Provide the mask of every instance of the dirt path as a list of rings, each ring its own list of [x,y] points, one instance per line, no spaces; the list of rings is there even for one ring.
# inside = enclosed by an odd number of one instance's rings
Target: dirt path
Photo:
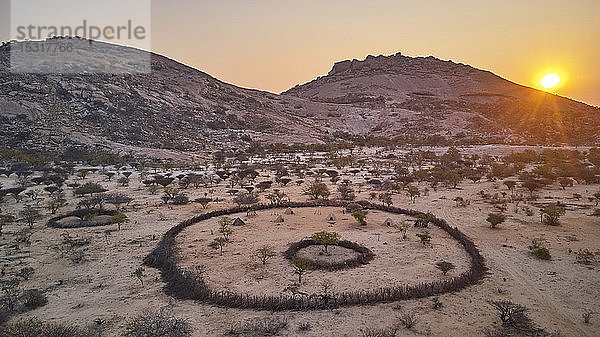
[[[558,327],[563,334],[570,336],[593,336],[592,332],[587,331],[580,328],[577,323],[580,319],[573,316],[573,311],[568,309],[568,305],[560,299],[552,295],[552,292],[543,292],[540,290],[544,285],[532,281],[532,276],[521,268],[522,264],[520,265],[511,260],[504,251],[498,250],[496,255],[492,257],[496,268],[498,269],[497,274],[503,273],[508,275],[515,283],[519,285],[519,288],[506,289],[511,293],[513,300],[517,303],[523,303],[528,302],[535,306],[538,315],[544,317],[544,321],[549,322],[561,322]],[[546,330],[553,330],[552,326]]]

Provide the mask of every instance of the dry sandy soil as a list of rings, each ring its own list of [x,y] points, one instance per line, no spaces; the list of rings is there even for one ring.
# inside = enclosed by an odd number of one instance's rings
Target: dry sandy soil
[[[225,246],[224,255],[219,257],[219,252],[209,247],[209,243],[218,235],[218,218],[203,222],[186,229],[179,237],[179,247],[181,251],[182,265],[192,269],[199,265],[205,266],[209,288],[260,295],[277,295],[285,293],[284,289],[297,281],[293,267],[282,255],[290,243],[298,241],[316,232],[327,231],[339,233],[342,239],[358,243],[368,248],[377,255],[371,263],[358,268],[334,272],[317,270],[306,275],[299,290],[309,294],[320,292],[320,285],[327,280],[332,283],[334,292],[347,292],[359,289],[367,290],[436,280],[442,277],[441,272],[434,266],[437,261],[452,261],[457,268],[447,276],[461,273],[469,268],[469,257],[459,244],[441,229],[431,226],[426,230],[432,237],[431,245],[424,247],[415,233],[425,232],[421,230],[411,229],[407,240],[403,240],[400,231],[382,225],[389,218],[396,222],[402,221],[403,216],[375,211],[368,212],[368,221],[373,224],[362,228],[350,214],[342,214],[341,208],[325,207],[321,208],[297,208],[294,215],[284,215],[284,223],[279,225],[274,222],[286,209],[258,212],[257,216],[247,218],[244,212],[230,216],[242,218],[246,223],[246,227],[233,227],[232,243]],[[267,244],[280,254],[267,262],[265,267],[253,254],[256,250]],[[337,220],[332,226],[325,220],[329,214],[334,214]],[[315,255],[301,250],[298,255]],[[331,247],[332,257],[335,258],[335,247]]]
[[[87,326],[98,318],[105,320],[106,336],[120,336],[126,321],[148,309],[169,308],[175,316],[187,319],[195,330],[194,336],[219,336],[240,322],[276,316],[287,317],[288,327],[280,334],[284,336],[361,336],[361,329],[387,327],[398,323],[402,313],[415,312],[418,321],[412,330],[402,329],[399,336],[483,336],[486,329],[501,325],[499,317],[488,301],[509,300],[529,307],[529,315],[540,327],[569,336],[599,336],[600,266],[577,264],[575,254],[579,249],[600,250],[600,218],[589,216],[595,204],[586,200],[599,186],[577,185],[563,190],[556,185],[539,192],[538,203],[566,202],[568,206],[561,226],[551,227],[540,224],[536,206],[529,204],[535,212],[531,217],[509,205],[508,220],[496,229],[489,228],[485,219],[494,208],[479,197],[478,192],[498,193],[507,188],[497,182],[461,183],[458,189],[440,188],[412,204],[404,193],[393,195],[394,206],[432,212],[467,234],[478,245],[490,270],[489,275],[479,284],[455,293],[441,295],[442,308],[433,310],[431,298],[378,305],[318,311],[273,313],[221,308],[190,301],[175,300],[164,294],[158,271],[145,267],[143,284],[129,275],[142,264],[142,260],[156,245],[159,238],[175,224],[206,211],[196,203],[183,206],[161,206],[160,194],[150,195],[141,182],[136,172],[126,188],[93,173],[85,181],[97,181],[112,191],[121,191],[136,199],[125,211],[132,221],[117,232],[115,226],[64,230],[45,227],[50,214],[35,224],[31,246],[16,251],[13,245],[14,233],[25,225],[16,224],[6,227],[0,241],[0,262],[8,275],[25,266],[34,267],[35,273],[22,287],[45,289],[49,304],[21,316]],[[398,232],[382,226],[383,220],[398,216],[370,212],[366,228],[359,227],[351,217],[337,209],[322,208],[319,215],[312,209],[303,209],[292,216],[286,215],[284,224],[278,226],[272,222],[277,216],[269,210],[247,219],[247,226],[234,228],[231,244],[225,247],[224,256],[206,246],[217,233],[217,218],[188,227],[178,239],[183,265],[205,265],[211,287],[251,293],[277,294],[296,279],[288,263],[280,256],[270,259],[264,267],[250,253],[263,244],[271,245],[280,253],[288,244],[320,230],[336,230],[344,238],[363,244],[377,254],[371,264],[351,270],[334,272],[316,271],[306,275],[303,291],[317,292],[323,279],[331,280],[335,291],[383,286],[399,282],[418,282],[444,277],[432,264],[444,258],[458,267],[449,274],[457,274],[468,267],[467,255],[440,230],[431,228],[433,248],[423,248],[415,237],[416,229],[410,228],[407,241],[402,241]],[[77,263],[54,249],[61,241],[60,234],[66,231],[74,237],[91,239],[91,243],[83,248],[85,261]],[[539,260],[530,254],[527,248],[533,238],[542,238],[552,254],[551,261]],[[233,206],[225,184],[213,187],[214,195],[227,201],[209,204],[208,211]],[[292,183],[282,189],[294,201],[307,200],[301,193],[302,187]],[[15,213],[23,207],[24,202],[18,203],[7,197],[2,210]],[[202,197],[208,188],[190,188],[187,192],[191,199]],[[582,314],[586,308],[597,311],[590,324],[583,324]],[[457,207],[453,199],[459,195],[471,202],[466,208]],[[0,178],[6,188],[15,185],[15,176]],[[324,218],[333,211],[338,219],[332,228]],[[298,332],[298,325],[309,321],[313,329],[305,332]],[[69,205],[63,212],[73,209],[77,201],[68,190]],[[368,199],[370,188],[364,187],[356,199]],[[364,174],[343,176],[357,182],[363,180]],[[573,199],[573,192],[585,196],[579,201]],[[333,199],[338,196],[330,182]],[[264,177],[273,173],[261,172]]]

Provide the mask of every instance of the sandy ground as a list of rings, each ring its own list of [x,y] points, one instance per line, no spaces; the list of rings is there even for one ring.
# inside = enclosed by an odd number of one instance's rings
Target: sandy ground
[[[336,231],[342,239],[358,243],[370,249],[377,255],[370,264],[353,269],[333,272],[317,270],[306,275],[299,290],[309,294],[319,293],[323,281],[331,281],[333,292],[346,292],[362,289],[366,290],[432,281],[442,278],[442,273],[434,266],[437,261],[451,261],[457,268],[446,276],[458,275],[469,268],[470,258],[461,246],[442,230],[433,226],[426,230],[411,229],[406,240],[402,240],[402,235],[398,230],[381,225],[388,217],[397,222],[402,221],[403,216],[370,210],[368,217],[369,226],[361,227],[351,215],[342,213],[340,208],[324,207],[320,208],[297,208],[294,215],[284,215],[285,222],[279,225],[274,223],[279,214],[283,214],[286,209],[281,209],[258,212],[258,216],[246,217],[245,213],[232,215],[243,219],[248,224],[244,227],[232,227],[231,243],[225,246],[223,256],[219,256],[219,252],[207,246],[218,234],[218,219],[208,220],[190,227],[181,234],[178,242],[183,265],[192,269],[200,265],[205,266],[208,283],[211,288],[241,293],[275,295],[287,293],[284,289],[298,281],[290,262],[281,255],[290,244],[319,231]],[[264,265],[252,254],[263,245],[270,245],[279,255],[271,259]],[[427,231],[432,237],[431,245],[423,246],[415,234]],[[331,213],[338,219],[332,226],[325,219]]]
[[[161,206],[160,195],[150,195],[134,172],[130,186],[122,187],[95,174],[89,176],[85,181],[98,181],[110,190],[126,193],[136,199],[126,210],[131,222],[117,232],[115,226],[67,230],[71,236],[90,239],[91,243],[83,248],[86,261],[75,263],[52,248],[61,242],[60,234],[66,230],[47,228],[45,224],[50,215],[35,224],[31,246],[16,251],[13,246],[14,233],[26,225],[16,224],[6,227],[0,241],[0,258],[7,275],[26,266],[34,267],[36,273],[21,287],[46,289],[49,304],[21,316],[35,316],[47,321],[89,325],[97,318],[105,319],[106,336],[120,336],[126,320],[148,309],[170,308],[174,315],[187,319],[195,329],[194,336],[221,336],[234,325],[247,320],[284,315],[289,323],[282,336],[361,336],[360,329],[385,327],[397,324],[402,313],[415,312],[418,322],[412,330],[402,329],[399,336],[482,336],[486,329],[500,325],[499,316],[487,301],[505,299],[528,307],[530,316],[540,327],[569,336],[599,336],[600,266],[576,264],[575,252],[584,248],[594,251],[600,250],[600,218],[588,216],[595,205],[586,199],[600,186],[579,185],[563,190],[556,185],[541,191],[538,203],[549,203],[561,200],[570,204],[560,226],[550,227],[540,224],[536,206],[529,205],[535,212],[533,216],[514,212],[514,205],[509,205],[507,222],[492,230],[484,220],[494,207],[476,195],[481,189],[490,192],[506,190],[500,183],[487,182],[473,183],[465,181],[456,189],[440,188],[412,204],[404,194],[393,195],[394,206],[432,212],[469,235],[480,248],[491,273],[481,283],[459,292],[440,296],[443,308],[433,310],[431,299],[414,300],[373,306],[355,307],[324,311],[271,313],[220,308],[188,301],[175,300],[162,293],[163,284],[156,270],[145,267],[143,284],[130,275],[154,247],[162,234],[179,222],[206,211],[197,204],[182,206]],[[435,248],[421,248],[411,228],[406,242],[399,239],[400,234],[381,225],[389,215],[370,213],[367,228],[359,228],[350,217],[335,210],[338,220],[333,228],[324,220],[330,211],[324,210],[316,215],[308,209],[293,216],[286,216],[286,223],[277,227],[272,221],[277,217],[268,210],[249,220],[246,228],[234,228],[231,245],[226,246],[223,258],[207,246],[212,228],[216,234],[216,219],[187,228],[180,238],[184,264],[206,266],[211,286],[248,292],[279,293],[295,278],[288,263],[280,257],[270,259],[264,267],[248,253],[263,244],[271,244],[280,253],[288,244],[320,230],[336,230],[345,238],[358,242],[372,249],[377,255],[371,264],[353,270],[328,273],[319,271],[306,275],[306,291],[316,290],[323,279],[330,279],[336,291],[353,288],[360,284],[364,287],[442,277],[432,263],[444,258],[458,265],[455,274],[467,267],[465,255],[453,241],[431,228]],[[552,261],[541,261],[529,254],[527,247],[533,238],[543,238],[552,255]],[[300,193],[302,188],[292,183],[282,189],[294,200],[307,200]],[[4,211],[15,213],[24,206],[7,197],[3,206]],[[215,196],[230,200],[225,183],[213,188]],[[467,208],[458,208],[452,198],[460,196],[472,202]],[[591,324],[584,324],[581,316],[585,309],[595,310]],[[204,195],[208,188],[188,189],[191,200]],[[233,206],[231,202],[210,203],[208,210]],[[16,177],[0,177],[6,188],[13,185]],[[297,326],[309,321],[313,329],[299,333]],[[68,190],[69,205],[62,213],[74,208],[76,201]],[[371,188],[365,186],[357,199],[367,199]],[[361,182],[365,174],[343,176]],[[584,196],[580,202],[571,198],[574,192]],[[336,197],[335,186],[331,186],[332,197]],[[106,229],[114,230],[107,236]]]

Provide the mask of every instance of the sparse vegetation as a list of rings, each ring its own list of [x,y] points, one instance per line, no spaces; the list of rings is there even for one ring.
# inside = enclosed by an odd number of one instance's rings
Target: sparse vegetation
[[[436,267],[440,270],[442,271],[443,275],[446,275],[448,271],[455,269],[455,268],[454,264],[445,261],[441,261],[436,263]]]
[[[232,328],[226,332],[226,335],[232,336],[247,337],[278,336],[277,335],[288,327],[288,322],[287,318],[279,316],[274,317],[256,318],[245,321],[244,323]]]
[[[156,312],[152,311],[148,311],[136,317],[129,320],[125,325],[124,337],[187,337],[191,336],[193,331],[189,323],[183,319],[177,318],[171,315],[164,310]]]
[[[495,228],[500,224],[506,221],[506,217],[504,214],[498,213],[490,213],[487,218],[486,221],[490,223],[491,228]]]
[[[266,264],[267,260],[278,255],[277,254],[271,247],[267,246],[264,246],[255,251],[255,255],[262,263],[264,265]]]

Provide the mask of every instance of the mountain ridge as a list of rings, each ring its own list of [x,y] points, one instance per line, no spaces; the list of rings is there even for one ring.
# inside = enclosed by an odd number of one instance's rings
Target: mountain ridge
[[[336,62],[329,74],[279,94],[238,86],[224,82],[202,71],[159,54],[107,43],[73,38],[60,37],[83,48],[68,62],[68,69],[80,70],[81,63],[92,62],[96,70],[111,69],[126,70],[135,65],[130,56],[149,57],[152,71],[148,74],[75,73],[71,74],[17,74],[9,72],[10,50],[19,41],[0,46],[0,125],[7,133],[0,146],[20,148],[54,148],[68,145],[97,146],[113,149],[122,143],[123,149],[133,147],[171,149],[183,151],[211,151],[220,147],[239,148],[254,140],[270,143],[329,143],[348,140],[347,135],[389,138],[436,135],[467,143],[486,143],[499,142],[519,144],[531,143],[548,144],[574,143],[578,145],[597,144],[600,124],[598,109],[568,99],[540,95],[534,89],[515,84],[488,71],[479,70],[471,66],[429,57],[413,58],[398,53],[391,56],[369,56],[364,61],[352,60]],[[547,117],[557,110],[562,120],[557,124]],[[531,114],[532,102],[541,107],[539,116]],[[514,120],[520,114],[528,118]],[[47,40],[32,43],[51,43]]]

